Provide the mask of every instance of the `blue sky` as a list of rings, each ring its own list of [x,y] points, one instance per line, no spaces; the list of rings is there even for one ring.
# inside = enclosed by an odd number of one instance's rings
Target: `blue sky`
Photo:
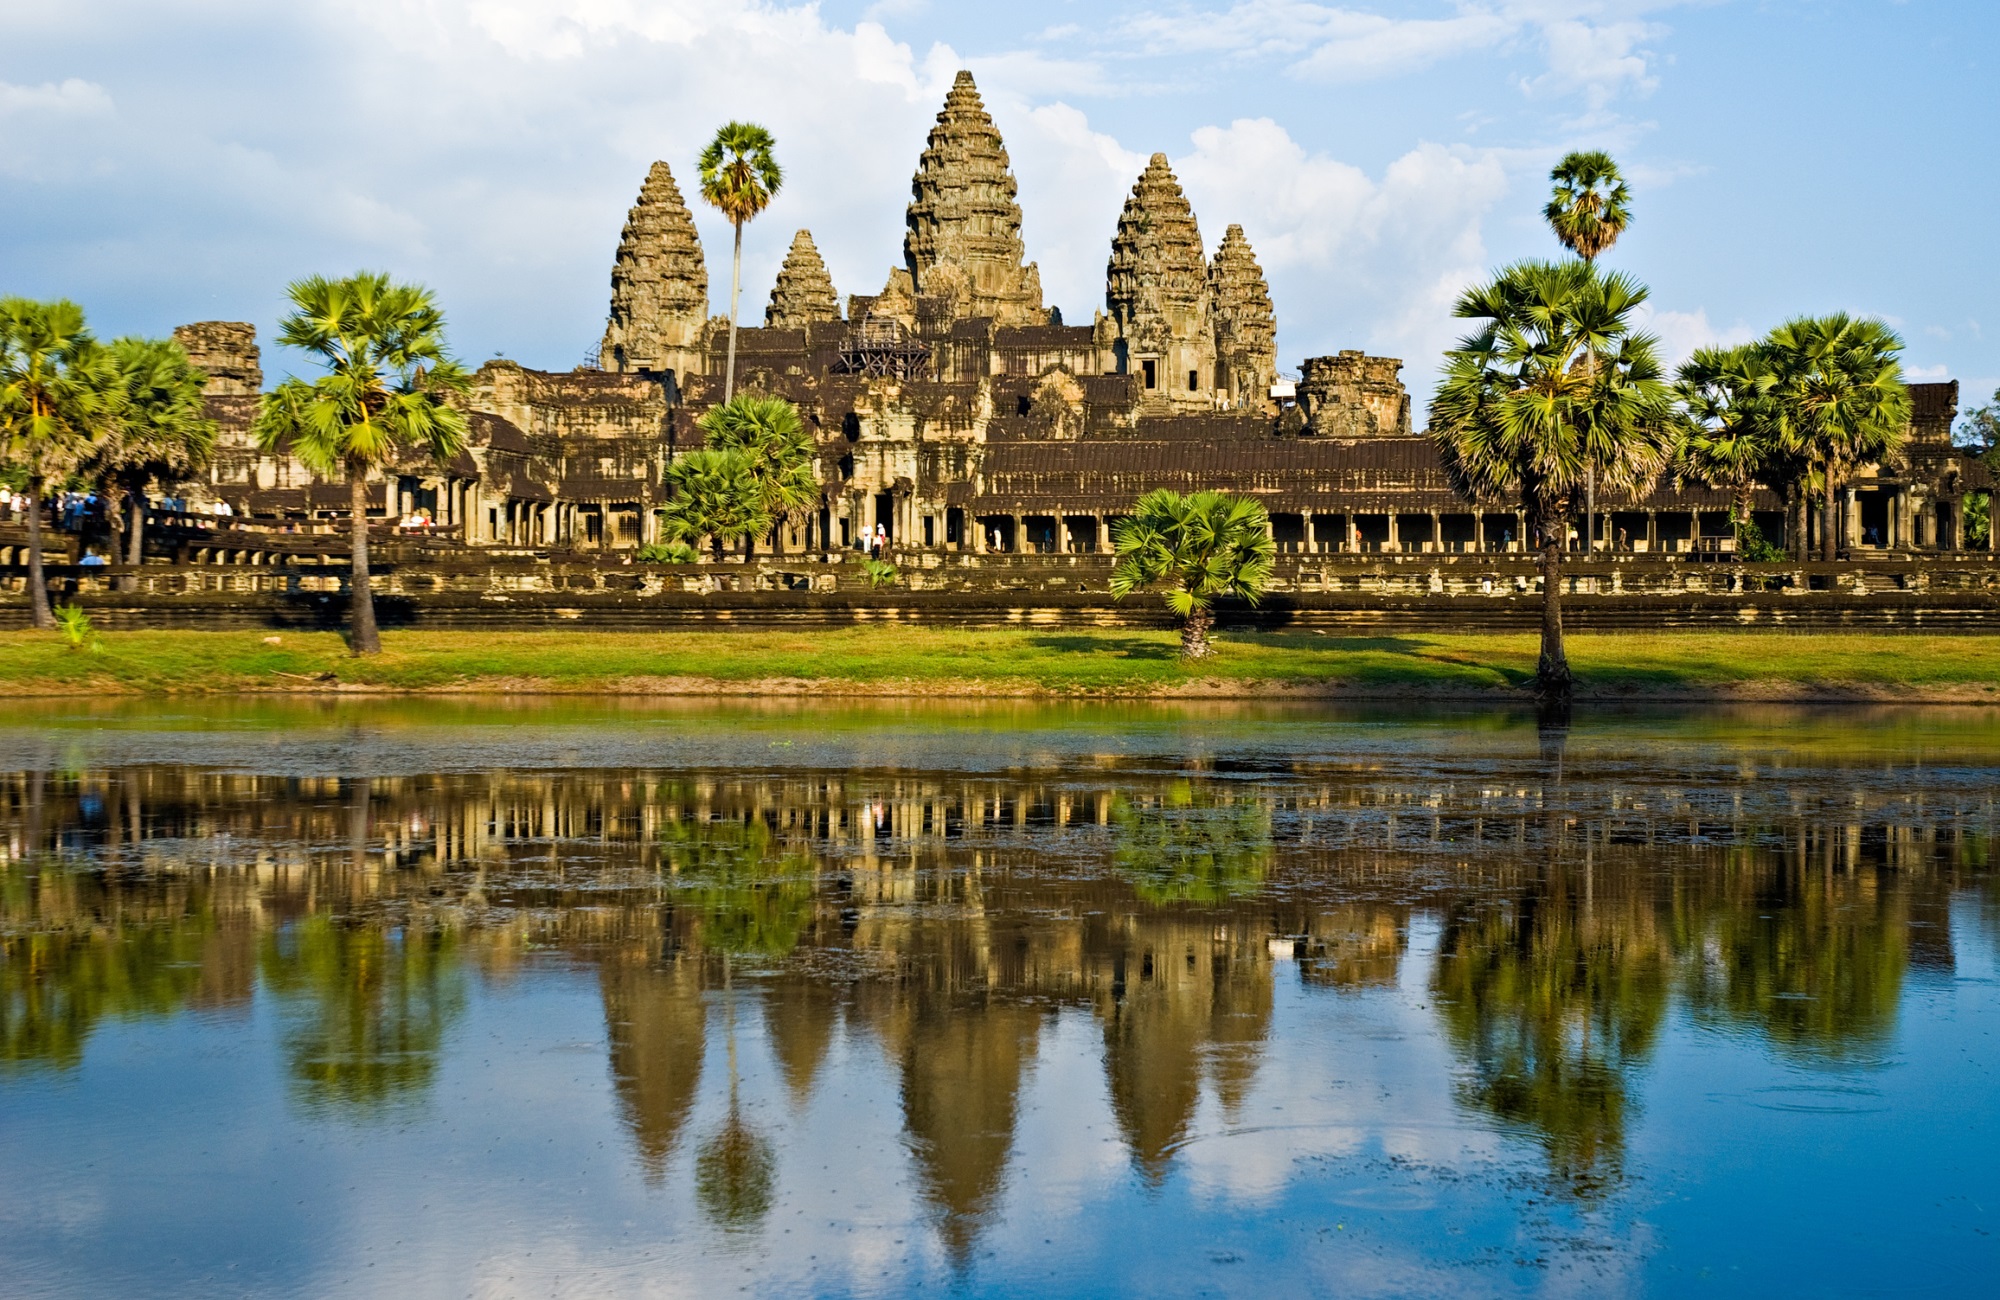
[[[1634,180],[1638,220],[1610,259],[1653,285],[1656,327],[1671,352],[1760,332],[1790,314],[1842,309],[1884,316],[1905,333],[1913,378],[1961,378],[1967,406],[2000,387],[2000,262],[1991,232],[2000,180],[2000,5],[1959,0],[1255,0],[1160,3],[689,0],[11,0],[0,12],[0,291],[77,298],[102,333],[159,333],[190,319],[249,319],[270,335],[288,278],[371,266],[438,289],[461,355],[567,369],[601,332],[617,230],[650,161],[666,158],[687,188],[698,147],[720,120],[747,115],[773,128],[791,179],[746,246],[745,316],[758,316],[793,229],[810,227],[842,293],[877,291],[898,257],[909,173],[953,71],[971,67],[1006,138],[1021,182],[1026,240],[1050,298],[1076,323],[1101,304],[1104,259],[1122,198],[1151,151],[1172,157],[1212,248],[1229,222],[1243,223],[1273,285],[1282,365],[1349,346],[1401,357],[1420,404],[1456,326],[1447,313],[1455,292],[1496,264],[1553,250],[1538,218],[1548,166],[1565,148],[1608,147]],[[717,311],[727,306],[727,227],[700,213]]]

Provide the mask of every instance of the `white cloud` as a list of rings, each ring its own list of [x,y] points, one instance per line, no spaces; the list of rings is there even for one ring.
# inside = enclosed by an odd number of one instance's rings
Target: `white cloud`
[[[1428,66],[1448,58],[1499,44],[1516,33],[1517,25],[1498,15],[1475,12],[1444,20],[1391,20],[1370,15],[1362,16],[1347,29],[1318,45],[1292,68],[1299,75],[1328,80],[1347,81],[1396,75]]]
[[[1650,302],[1642,306],[1638,315],[1638,327],[1659,337],[1661,358],[1670,370],[1687,360],[1697,348],[1713,346],[1733,346],[1751,341],[1760,333],[1741,320],[1719,327],[1711,322],[1705,308],[1688,312],[1660,309]]]
[[[1363,9],[1293,0],[1239,0],[1225,9],[1186,8],[1134,17],[1111,27],[1103,42],[1151,55],[1172,54],[1284,61],[1294,75],[1314,80],[1351,82],[1397,76],[1469,54],[1524,45],[1541,50],[1545,70],[1519,79],[1531,96],[1583,93],[1596,110],[1623,91],[1649,92],[1657,83],[1650,54],[1640,43],[1664,36],[1666,28],[1638,20],[1639,14],[1677,7],[1692,0],[1515,0],[1511,3],[1462,0],[1444,17],[1400,17]]]
[[[1526,82],[1527,89],[1538,96],[1583,91],[1593,109],[1600,109],[1623,89],[1649,94],[1659,84],[1650,71],[1649,54],[1638,47],[1642,41],[1659,39],[1667,33],[1664,27],[1640,22],[1621,22],[1595,26],[1574,20],[1549,23],[1542,31],[1549,71]]]
[[[1485,272],[1484,218],[1507,191],[1512,154],[1425,143],[1391,162],[1379,178],[1325,154],[1310,154],[1277,123],[1259,118],[1196,131],[1193,154],[1177,163],[1212,247],[1228,223],[1241,222],[1270,280],[1279,317],[1281,366],[1294,367],[1299,356],[1357,346],[1410,359],[1406,382],[1421,390],[1434,357],[1457,336],[1448,309],[1460,291]]]
[[[33,86],[18,86],[0,80],[0,117],[28,116],[32,115],[74,117],[109,117],[115,112],[112,97],[102,86],[73,77],[59,83],[49,82]]]

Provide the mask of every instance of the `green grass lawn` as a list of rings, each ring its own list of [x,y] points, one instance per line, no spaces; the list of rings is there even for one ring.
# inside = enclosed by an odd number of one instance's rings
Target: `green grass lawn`
[[[861,688],[936,693],[1021,692],[1142,694],[1183,689],[1249,690],[1259,682],[1355,693],[1504,693],[1524,688],[1532,673],[1537,640],[1531,635],[1424,635],[1345,637],[1308,634],[1228,634],[1218,638],[1216,654],[1197,666],[1179,661],[1175,634],[1162,631],[970,631],[879,625],[803,632],[703,631],[667,633],[391,631],[380,658],[353,660],[335,633],[284,633],[273,646],[258,632],[134,632],[103,635],[94,651],[72,652],[55,633],[0,632],[0,687],[21,694],[153,693],[306,690],[332,685],[401,689],[617,690],[659,687],[637,679],[690,678],[745,685],[780,678],[849,683]],[[1642,696],[1769,688],[1885,688],[1935,697],[2000,695],[2000,637],[1678,632],[1573,636],[1569,648],[1582,693]]]

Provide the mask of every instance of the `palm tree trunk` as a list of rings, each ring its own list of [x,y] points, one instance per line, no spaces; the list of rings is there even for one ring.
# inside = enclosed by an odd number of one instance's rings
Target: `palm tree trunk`
[[[55,624],[48,597],[42,554],[42,492],[45,482],[40,475],[29,477],[27,488],[29,550],[29,585],[31,605],[31,623],[34,628],[46,630],[54,628]]]
[[[350,586],[351,653],[356,656],[380,654],[381,646],[373,602],[369,570],[366,465],[351,459],[348,465],[352,522],[352,562]]]
[[[1562,704],[1569,700],[1573,691],[1573,681],[1564,646],[1562,615],[1561,538],[1543,524],[1543,544],[1542,567],[1544,581],[1540,654],[1538,660],[1536,682],[1536,697],[1545,703]]]
[[[1182,625],[1182,643],[1181,654],[1184,659],[1197,659],[1206,657],[1212,650],[1207,634],[1213,622],[1211,611],[1205,607],[1197,606],[1188,616]]]
[[[1838,532],[1837,525],[1838,515],[1836,482],[1830,471],[1826,476],[1825,500],[1823,506],[1822,520],[1821,557],[1823,561],[1832,562],[1838,559]]]
[[[1586,555],[1594,555],[1595,547],[1595,477],[1594,463],[1587,467],[1586,490],[1585,549]],[[1592,373],[1595,370],[1593,354]]]
[[[114,479],[107,479],[102,486],[105,500],[104,513],[109,532],[110,548],[110,560],[113,565],[122,564],[125,550],[126,515],[124,507],[125,497],[123,486]],[[114,589],[122,591],[127,589],[127,580],[121,576],[113,583]]]
[[[739,220],[735,224],[730,315],[730,331],[727,358],[724,401],[729,401],[733,396],[734,372],[737,343],[738,302],[740,291],[740,268],[743,224]]]
[[[143,546],[145,519],[145,508],[142,489],[128,493],[128,503],[131,520],[128,534],[126,562],[128,566],[136,568],[143,565]],[[137,577],[133,575],[124,579],[125,590],[137,590]]]

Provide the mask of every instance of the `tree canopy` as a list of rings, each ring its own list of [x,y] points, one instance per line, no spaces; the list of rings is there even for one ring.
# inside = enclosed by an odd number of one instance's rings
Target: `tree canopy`
[[[1589,263],[1611,248],[1631,222],[1630,193],[1611,155],[1600,151],[1583,151],[1567,154],[1549,174],[1555,188],[1543,214],[1560,242]]]
[[[1210,652],[1206,635],[1214,600],[1234,596],[1255,605],[1270,582],[1275,551],[1265,507],[1253,499],[1208,491],[1185,494],[1163,489],[1148,493],[1137,502],[1133,515],[1114,526],[1113,538],[1117,561],[1109,582],[1112,595],[1119,600],[1143,588],[1160,587],[1166,604],[1183,622],[1183,656],[1196,659]]]

